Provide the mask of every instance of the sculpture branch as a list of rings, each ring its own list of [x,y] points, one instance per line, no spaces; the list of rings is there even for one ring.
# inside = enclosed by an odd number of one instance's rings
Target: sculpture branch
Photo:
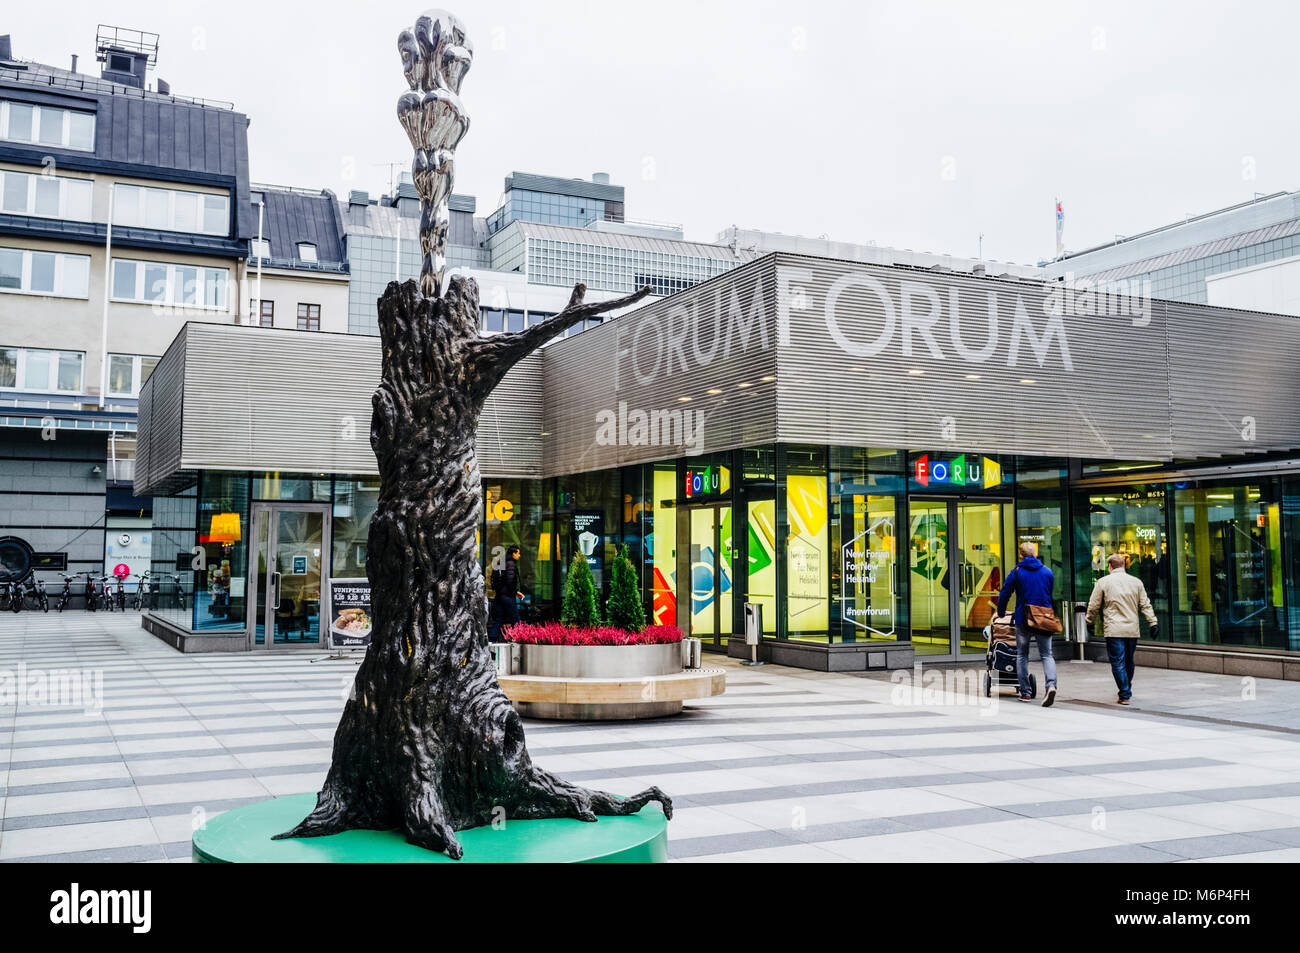
[[[650,294],[652,289],[647,286],[631,294],[610,301],[585,303],[586,286],[579,282],[574,288],[569,302],[563,310],[540,324],[522,330],[479,339],[471,345],[470,368],[474,386],[490,392],[510,368],[529,353],[586,319],[635,304]]]

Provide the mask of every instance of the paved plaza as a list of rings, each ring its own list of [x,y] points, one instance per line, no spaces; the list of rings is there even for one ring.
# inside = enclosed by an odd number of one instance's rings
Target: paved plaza
[[[728,691],[672,720],[598,725],[527,722],[527,737],[534,760],[569,779],[624,794],[657,783],[674,797],[677,812],[668,830],[675,861],[1300,861],[1300,684],[1139,668],[1133,709],[1118,709],[1106,666],[1072,662],[1061,666],[1062,695],[1053,710],[964,692],[956,670],[933,670],[914,686],[889,677],[828,674],[709,658],[728,667]],[[102,673],[102,693],[59,708],[29,697],[0,706],[0,861],[189,861],[192,827],[222,811],[266,798],[317,790],[328,766],[333,732],[357,663],[316,653],[257,658],[241,655],[181,655],[140,629],[138,616],[76,613],[0,617],[0,673],[22,674],[31,687],[53,668]]]

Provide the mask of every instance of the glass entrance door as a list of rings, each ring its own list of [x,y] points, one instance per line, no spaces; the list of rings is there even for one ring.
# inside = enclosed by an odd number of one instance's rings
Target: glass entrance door
[[[958,585],[953,594],[957,602],[957,624],[954,634],[958,640],[957,654],[985,654],[987,645],[982,631],[994,618],[1009,549],[1006,540],[1011,506],[998,502],[980,502],[960,501],[955,503],[958,546],[956,552]]]
[[[250,648],[259,649],[323,645],[325,636],[321,617],[325,559],[329,551],[330,507],[307,504],[255,504],[252,511],[253,541],[247,588],[249,593],[247,622]]]
[[[915,654],[919,656],[946,656],[951,654],[951,603],[948,505],[947,501],[913,500],[910,507],[910,543],[911,638]]]
[[[910,504],[911,631],[915,654],[923,656],[953,658],[985,653],[986,647],[982,629],[991,622],[1013,544],[1012,504],[1002,501],[939,500],[913,499]]]
[[[733,626],[733,584],[732,508],[728,505],[714,505],[689,509],[689,570],[683,577],[689,580],[690,636],[701,639],[709,647],[725,647]]]

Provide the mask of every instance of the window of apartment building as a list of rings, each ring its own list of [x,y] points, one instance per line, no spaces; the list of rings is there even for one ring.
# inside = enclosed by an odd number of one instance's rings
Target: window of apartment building
[[[73,298],[88,298],[88,291],[90,260],[88,256],[36,251],[13,248],[0,248],[0,292],[20,293]]]
[[[250,316],[256,316],[258,325],[264,327],[274,327],[274,300],[260,300],[260,308],[257,299],[250,300],[248,312]]]
[[[314,263],[318,262],[317,245],[310,243],[299,243],[297,246],[299,259],[304,262]]]
[[[159,361],[158,357],[139,355],[110,354],[109,358],[108,379],[108,396],[133,398],[138,397],[141,388]]]
[[[138,227],[225,236],[229,233],[229,196],[120,184],[114,186],[113,224],[126,227]]]
[[[257,259],[267,259],[271,258],[269,241],[265,239],[252,239],[250,246],[250,257]]]
[[[299,303],[297,314],[297,329],[302,330],[320,330],[320,305]]]
[[[6,100],[0,102],[0,138],[11,141],[90,152],[94,150],[95,115],[91,113]]]
[[[82,221],[91,221],[92,184],[90,180],[50,175],[39,175],[0,169],[0,209],[7,213]]]
[[[186,306],[216,310],[227,310],[228,269],[121,259],[114,259],[112,265],[111,296],[115,301]]]
[[[81,393],[85,354],[76,352],[0,347],[0,389],[61,393]]]

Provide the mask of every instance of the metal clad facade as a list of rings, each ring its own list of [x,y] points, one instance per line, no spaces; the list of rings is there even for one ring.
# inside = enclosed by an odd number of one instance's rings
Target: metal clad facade
[[[526,357],[510,370],[485,403],[478,426],[476,446],[481,476],[495,478],[539,478],[543,473],[543,428],[542,393],[543,355],[535,352]]]
[[[1300,318],[1169,302],[1171,389],[1175,451],[1178,457],[1236,455],[1266,450],[1288,450],[1300,447]]]
[[[1189,304],[1079,295],[1064,286],[841,261],[780,252],[542,349],[514,368],[486,404],[479,428],[480,469],[486,478],[556,476],[780,442],[915,449],[954,447],[977,452],[1152,461],[1300,448],[1300,319]],[[161,486],[179,472],[206,469],[375,474],[369,440],[371,396],[378,382],[380,342],[369,337],[190,323],[158,366],[141,400],[141,453],[151,486]]]
[[[183,467],[187,469],[258,470],[325,473],[373,473],[377,469],[369,443],[370,399],[379,381],[380,356],[378,339],[348,338],[344,347],[337,336],[286,330],[190,324],[188,330]]]
[[[780,254],[774,264],[784,309],[777,321],[788,329],[779,348],[777,406],[781,441],[857,446],[924,448],[951,445],[986,452],[1114,458],[1165,459],[1172,453],[1163,310],[1157,304],[1151,315],[1093,316],[1084,302],[1062,298],[1060,286]],[[1115,309],[1139,310],[1124,298],[1113,302]]]
[[[189,326],[182,330],[153,371],[145,388],[147,395],[142,395],[138,425],[137,450],[145,455],[149,486],[159,485],[181,470],[186,354]],[[148,405],[148,418],[145,414],[146,396]],[[137,474],[142,465],[137,463]]]
[[[544,398],[546,430],[545,472],[550,475],[589,471],[772,442],[776,435],[775,395],[776,339],[772,259],[755,262],[545,348]]]
[[[371,397],[380,379],[380,341],[372,337],[192,323],[185,327],[154,372],[142,396],[139,454],[148,461],[148,483],[137,487],[140,493],[164,484],[176,472],[204,469],[375,475],[378,469],[370,444]],[[480,462],[483,475],[494,477],[537,477],[541,475],[540,355],[532,355],[511,371],[487,402],[479,427]]]

